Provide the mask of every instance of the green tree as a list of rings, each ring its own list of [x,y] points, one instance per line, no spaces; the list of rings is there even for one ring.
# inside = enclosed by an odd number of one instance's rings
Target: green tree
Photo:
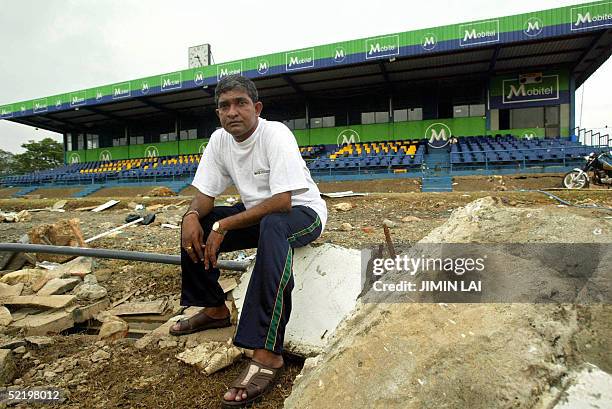
[[[15,165],[14,154],[10,152],[0,149],[0,176],[5,176],[15,173]]]
[[[39,170],[51,169],[63,165],[63,145],[51,138],[45,138],[37,142],[32,140],[27,143],[20,145],[27,150],[23,153],[14,155],[16,171],[19,173],[27,173]]]

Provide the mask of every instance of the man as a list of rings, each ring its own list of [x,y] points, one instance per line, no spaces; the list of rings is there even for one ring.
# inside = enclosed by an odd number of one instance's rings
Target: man
[[[171,327],[170,332],[176,336],[206,329],[230,326],[230,312],[226,307],[224,294],[218,283],[219,271],[216,267],[218,253],[256,247],[258,252],[234,340],[234,345],[254,350],[253,359],[224,396],[223,403],[225,407],[245,406],[260,397],[271,383],[283,365],[282,352],[285,328],[291,311],[291,291],[293,287],[292,266],[293,248],[303,246],[314,240],[322,233],[327,217],[326,205],[301,156],[294,136],[284,124],[259,118],[263,106],[252,81],[242,76],[228,76],[219,81],[215,91],[216,111],[222,127],[212,134],[192,183],[198,191],[183,218],[181,235],[182,283],[181,305],[205,307],[200,313]],[[232,182],[238,190],[244,203],[233,206],[214,207],[214,198],[222,193]]]

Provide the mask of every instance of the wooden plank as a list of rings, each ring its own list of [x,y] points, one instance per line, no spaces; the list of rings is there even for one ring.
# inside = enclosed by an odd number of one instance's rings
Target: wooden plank
[[[26,336],[35,335],[40,335],[57,334],[64,330],[74,326],[74,321],[71,313],[64,311],[55,311],[53,312],[46,312],[34,315],[30,315],[18,321],[11,323],[10,327],[23,329]]]
[[[85,322],[96,317],[100,312],[104,311],[110,307],[110,301],[107,297],[101,300],[89,305],[76,307],[72,312],[74,323],[80,323]]]
[[[229,292],[230,291],[231,291],[238,286],[237,282],[235,278],[223,278],[219,280],[218,281],[218,282],[222,288],[224,294]]]
[[[167,301],[162,299],[153,301],[146,302],[142,302],[124,303],[113,308],[110,312],[111,315],[121,316],[124,315],[137,315],[156,314],[160,315],[163,314],[167,307]]]
[[[77,298],[73,295],[53,295],[49,296],[18,296],[0,297],[0,304],[18,306],[27,306],[58,309],[59,308],[63,308],[73,303]]]

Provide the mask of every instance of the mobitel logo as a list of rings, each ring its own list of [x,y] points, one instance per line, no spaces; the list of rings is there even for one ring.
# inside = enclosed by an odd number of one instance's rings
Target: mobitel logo
[[[110,161],[112,160],[112,156],[109,150],[102,150],[104,151],[100,152],[99,159],[101,161]]]
[[[368,39],[365,40],[366,55],[366,59],[373,59],[378,58],[389,57],[399,55],[400,50],[399,39],[399,35],[390,35],[392,36],[387,36]]]
[[[463,24],[459,26],[460,46],[468,46],[487,43],[498,42],[500,41],[499,30],[499,20],[490,20],[481,22],[468,24]]]
[[[112,86],[112,99],[119,99],[123,98],[130,97],[131,93],[131,86],[130,82],[127,82],[118,84]]]
[[[182,80],[181,71],[176,73],[163,75],[161,77],[161,91],[165,91],[182,88]]]
[[[527,20],[524,25],[524,31],[523,29],[524,34],[530,37],[535,37],[541,34],[543,29],[543,22],[540,18],[532,17]]]
[[[85,91],[78,91],[80,92],[71,93],[70,96],[70,106],[75,106],[84,105],[86,102],[86,95]]]
[[[286,53],[286,70],[289,71],[310,68],[314,68],[314,48],[302,50],[289,52]]]
[[[434,123],[427,127],[424,136],[427,140],[429,146],[433,148],[442,148],[446,146],[449,142],[452,135],[452,132],[449,126],[443,123]]]
[[[339,63],[345,60],[346,56],[346,52],[344,48],[342,47],[337,47],[334,51],[334,53],[333,58],[334,62]]]
[[[204,81],[204,73],[201,71],[196,71],[194,77],[194,83],[197,85],[203,85]]]
[[[41,99],[35,100],[33,104],[33,111],[34,113],[45,112],[48,110],[48,105],[47,98],[43,98]]]
[[[612,25],[612,2],[607,2],[598,4],[571,8],[571,31],[590,29],[599,27],[610,26]]]
[[[68,162],[71,164],[76,164],[80,163],[80,155],[77,153],[72,153],[69,158]]]
[[[346,129],[342,131],[341,131],[337,137],[337,146],[339,147],[345,145],[359,143],[360,141],[360,137],[358,132],[352,129]]]
[[[225,64],[217,65],[217,79],[218,81],[227,76],[232,75],[237,75],[242,74],[242,61],[233,62]]]
[[[150,158],[159,157],[159,152],[157,147],[151,145],[146,148],[144,154],[145,157]]]
[[[1,107],[0,108],[0,118],[9,118],[13,116],[13,106],[11,105],[6,105]]]
[[[264,59],[262,60],[260,60],[257,65],[257,71],[260,75],[264,75],[269,71],[270,65],[268,60]]]
[[[502,102],[505,104],[543,101],[559,99],[559,75],[551,75],[547,76],[542,76],[542,83],[520,84],[518,79],[503,80],[503,98]]]
[[[437,43],[437,38],[435,34],[431,33],[426,33],[423,37],[421,44],[423,49],[427,51],[433,50],[436,47]]]

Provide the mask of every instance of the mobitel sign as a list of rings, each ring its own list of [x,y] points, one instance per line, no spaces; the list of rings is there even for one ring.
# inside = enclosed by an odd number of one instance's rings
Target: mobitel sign
[[[604,2],[606,3],[576,7],[571,8],[571,30],[573,31],[589,29],[608,26],[612,26],[612,14],[611,10],[612,2]]]
[[[543,101],[559,99],[559,75],[550,75],[548,76],[543,76],[541,83],[521,84],[518,79],[503,80],[503,103],[506,104]]]
[[[495,20],[492,20],[460,25],[459,28],[459,44],[461,47],[489,43],[500,42],[500,27],[499,20]]]

